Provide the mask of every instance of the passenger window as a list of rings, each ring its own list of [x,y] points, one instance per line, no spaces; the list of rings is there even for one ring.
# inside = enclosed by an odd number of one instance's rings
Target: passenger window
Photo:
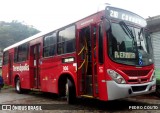
[[[56,53],[56,48],[57,40],[56,33],[52,33],[54,34],[49,35],[45,37],[44,36],[44,41],[43,52],[43,56],[46,57],[54,56]]]
[[[29,44],[27,43],[24,44],[19,46],[15,48],[14,49],[14,62],[20,62],[28,60],[28,56]]]
[[[99,58],[99,63],[102,64],[103,64],[103,33],[102,22],[99,27],[99,35],[98,40],[99,50],[98,48],[99,52],[99,56],[98,54]]]
[[[70,53],[75,51],[75,26],[71,26],[67,28],[66,28],[63,30],[59,32],[58,37],[58,46],[57,50],[58,54]]]

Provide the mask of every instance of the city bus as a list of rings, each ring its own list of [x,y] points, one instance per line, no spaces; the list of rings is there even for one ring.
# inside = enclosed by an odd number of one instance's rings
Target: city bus
[[[25,90],[31,90],[54,93],[66,97],[69,104],[73,104],[77,98],[82,97],[93,98],[105,101],[112,100],[150,93],[155,91],[156,87],[156,79],[154,73],[153,54],[150,36],[146,27],[147,25],[145,19],[138,15],[129,11],[119,8],[111,6],[106,6],[104,10],[98,11],[94,14],[68,25],[46,33],[41,33],[30,37],[8,47],[3,50],[3,60],[2,73],[5,84],[12,85],[15,89],[17,93],[21,93]]]

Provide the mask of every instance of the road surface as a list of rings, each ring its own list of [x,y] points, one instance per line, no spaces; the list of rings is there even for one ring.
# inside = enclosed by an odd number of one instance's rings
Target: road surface
[[[160,102],[160,98],[159,98],[152,94],[123,99],[113,101],[105,102],[94,99],[89,99],[83,98],[77,99],[77,103],[74,105],[68,105],[65,98],[60,98],[56,95],[47,93],[37,92],[31,92],[23,94],[17,94],[14,89],[15,88],[11,88],[7,89],[2,89],[2,91],[0,93],[0,104],[3,105],[10,105],[21,106],[21,108],[16,107],[13,109],[20,109],[15,111],[0,110],[0,113],[47,113],[92,113],[92,112],[96,113],[100,112],[101,113],[103,112],[108,113],[114,113],[112,112],[121,113],[142,113],[140,112],[147,113],[158,113],[160,112]],[[153,109],[157,109],[158,106],[158,108],[159,110],[147,110],[141,107],[157,107]],[[29,104],[32,107],[38,106],[42,108],[41,109],[39,108],[31,109],[28,111],[27,112]],[[24,108],[27,106],[27,109]],[[40,110],[41,111],[36,111],[36,110]],[[138,106],[139,108],[139,109],[137,108]]]

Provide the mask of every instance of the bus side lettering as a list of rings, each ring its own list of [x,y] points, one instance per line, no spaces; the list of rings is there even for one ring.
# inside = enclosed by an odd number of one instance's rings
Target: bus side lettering
[[[29,65],[25,64],[23,67],[20,63],[20,66],[13,66],[13,71],[21,71],[21,72],[25,71],[29,71]]]

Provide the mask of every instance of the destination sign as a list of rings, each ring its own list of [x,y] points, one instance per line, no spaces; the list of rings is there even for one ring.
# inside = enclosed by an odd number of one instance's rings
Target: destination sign
[[[147,25],[146,20],[136,14],[129,11],[128,11],[121,9],[108,6],[107,8],[106,6],[106,17],[113,18],[115,18],[130,22],[143,26],[143,27]]]
[[[131,59],[135,59],[136,57],[135,53],[129,52],[121,52],[115,51],[114,53],[114,57],[117,58],[122,58]]]

